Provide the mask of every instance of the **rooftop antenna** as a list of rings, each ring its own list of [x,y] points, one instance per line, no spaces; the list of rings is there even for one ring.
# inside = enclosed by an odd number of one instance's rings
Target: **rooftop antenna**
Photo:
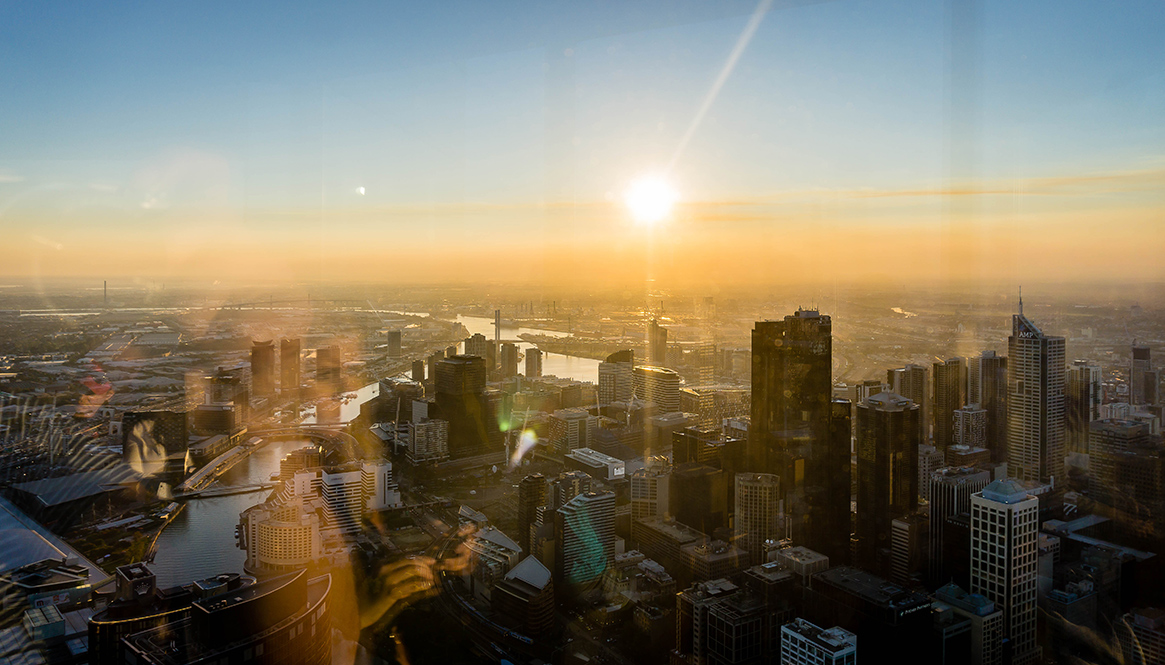
[[[1019,286],[1018,312],[1022,317],[1023,313],[1022,289],[1022,286]]]

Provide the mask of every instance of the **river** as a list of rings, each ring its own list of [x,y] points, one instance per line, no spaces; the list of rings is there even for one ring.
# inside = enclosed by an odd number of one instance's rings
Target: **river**
[[[234,535],[240,512],[265,500],[268,490],[253,493],[189,500],[184,508],[159,536],[155,558],[150,567],[156,575],[159,586],[173,586],[225,572],[241,573],[246,554],[236,546]],[[279,470],[279,462],[287,453],[312,444],[306,439],[273,441],[227,471],[213,486],[238,486],[269,482],[271,474]]]
[[[597,384],[599,360],[559,354],[543,353],[543,375],[551,375],[581,381],[585,381]],[[493,320],[487,317],[459,316],[454,321],[463,324],[470,334],[481,333],[492,340],[494,335]],[[522,334],[538,334],[557,337],[569,337],[569,333],[522,327],[502,325],[502,338],[513,340]],[[519,342],[518,346],[523,352],[536,346],[525,342]],[[524,373],[524,363],[519,366],[519,373]],[[459,345],[460,351],[464,345]]]

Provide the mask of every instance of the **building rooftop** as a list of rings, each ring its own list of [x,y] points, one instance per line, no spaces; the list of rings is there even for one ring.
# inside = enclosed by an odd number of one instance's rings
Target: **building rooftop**
[[[527,556],[503,577],[507,580],[519,580],[539,589],[543,588],[551,581],[551,573],[535,556]]]
[[[994,603],[984,596],[968,592],[952,582],[935,591],[937,599],[947,604],[978,616],[985,616],[995,611]]]
[[[914,405],[913,401],[895,393],[887,391],[876,394],[868,398],[865,403],[868,405],[884,411],[899,411],[907,409]]]
[[[1013,478],[994,480],[981,491],[982,497],[999,503],[1012,504],[1020,502],[1029,498],[1029,491],[1021,482]]]
[[[838,627],[823,629],[803,619],[798,618],[782,627],[782,631],[786,631],[799,635],[819,648],[829,653],[834,654],[849,648],[857,648],[857,636],[842,628]]]
[[[601,465],[623,464],[622,460],[590,448],[579,448],[569,452],[566,456],[585,463]]]
[[[844,589],[870,603],[876,606],[899,610],[906,610],[923,605],[930,605],[927,595],[906,590],[874,574],[848,566],[839,566],[815,574],[812,579],[822,581]]]
[[[123,489],[122,484],[135,482],[142,478],[141,474],[135,471],[128,465],[120,464],[113,467],[82,472],[64,476],[14,484],[13,488],[34,496],[43,507],[50,507],[112,491]]]

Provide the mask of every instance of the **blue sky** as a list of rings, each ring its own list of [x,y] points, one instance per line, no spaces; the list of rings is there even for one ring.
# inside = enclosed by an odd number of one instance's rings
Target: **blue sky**
[[[482,215],[471,207],[601,203],[617,197],[631,178],[665,168],[747,22],[755,2],[349,3],[342,4],[248,3],[0,4],[0,134],[0,226],[21,223],[21,214],[47,214],[58,233],[93,216],[115,216],[124,229],[189,222],[176,211],[228,211],[234,223],[264,228],[293,219],[311,229],[333,211],[358,228],[360,211],[430,211],[447,206],[470,206],[432,222],[471,236],[481,220],[518,233],[546,233],[528,214]],[[965,175],[990,183],[1165,169],[1165,3],[1011,2],[984,0],[952,36],[948,2],[775,2],[670,175],[686,201],[753,201],[803,192],[942,189]]]

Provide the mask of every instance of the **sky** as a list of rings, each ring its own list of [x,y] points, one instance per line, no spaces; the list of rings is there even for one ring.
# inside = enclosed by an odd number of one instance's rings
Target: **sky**
[[[994,0],[780,2],[720,2],[170,3],[0,3],[0,226],[5,252],[0,275],[30,279],[66,276],[90,278],[439,281],[747,283],[975,280],[1002,283],[1067,279],[1155,283],[1165,273],[1165,92],[1165,3],[1005,2]],[[629,185],[647,174],[666,178],[679,197],[671,216],[655,226],[634,221],[622,201]]]

